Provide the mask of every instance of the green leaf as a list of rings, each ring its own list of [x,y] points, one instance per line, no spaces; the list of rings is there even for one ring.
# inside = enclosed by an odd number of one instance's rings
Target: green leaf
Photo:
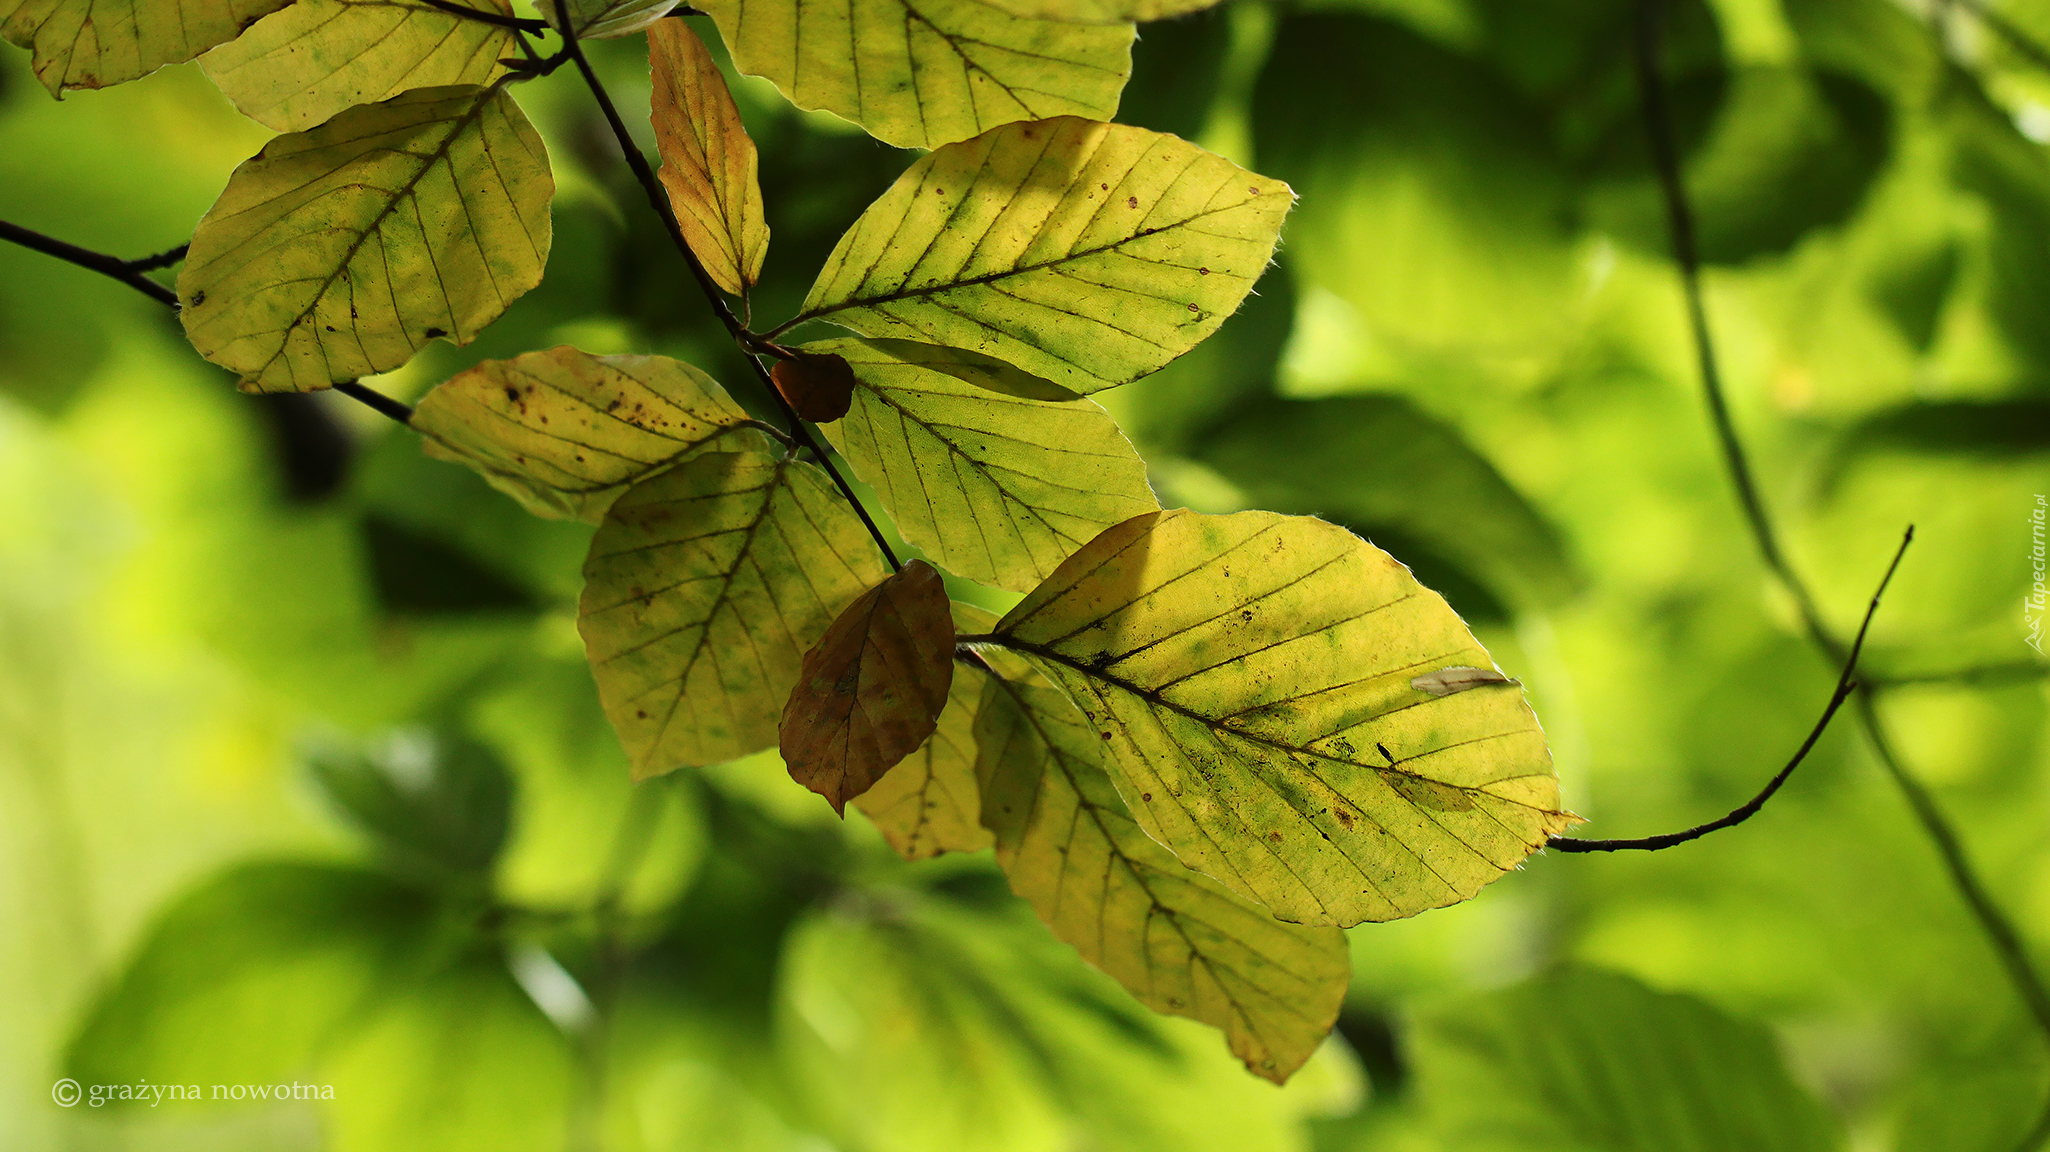
[[[566,0],[570,18],[579,39],[602,39],[623,37],[650,27],[676,7],[679,0]],[[535,0],[535,8],[552,27],[561,27],[555,0]]]
[[[988,354],[1082,395],[1124,383],[1154,371],[1207,337],[1235,310],[1267,266],[1294,195],[1287,185],[1255,174],[1177,138],[1127,126],[1064,118],[1006,126],[922,158],[864,213],[837,245],[795,320],[828,319],[868,336],[909,338]]]
[[[706,452],[630,489],[613,504],[592,543],[579,622],[605,709],[625,745],[637,779],[684,767],[720,763],[776,745],[778,715],[798,680],[802,656],[849,604],[888,574],[861,524],[818,467],[766,454],[767,442],[753,435],[758,451]]]
[[[245,865],[214,877],[172,903],[110,991],[91,1007],[66,1059],[67,1074],[85,1083],[133,1083],[143,1076],[156,1083],[272,1082],[308,1072],[311,1061],[392,984],[425,941],[433,909],[419,893],[369,871],[325,865],[269,863]]]
[[[991,0],[992,6],[1020,17],[1099,24],[1168,20],[1215,6],[1220,0]]]
[[[853,121],[884,142],[905,148],[931,148],[966,139],[1005,123],[1071,114],[1108,120],[1130,69],[1131,25],[1093,26],[1020,18],[979,0],[770,0],[746,5],[739,0],[712,0],[702,6],[716,21],[741,72],[766,78],[801,108],[830,111]]]
[[[1818,1103],[1789,1077],[1771,1036],[1756,1024],[1733,1018],[1692,997],[1657,992],[1625,976],[1585,969],[1567,969],[1422,1014],[1406,1045],[1417,1068],[1418,1089],[1452,1147],[1540,1152],[1669,1152],[1676,1149],[1743,1149],[1761,1152],[1830,1152],[1841,1145],[1839,1128]]]
[[[902,340],[843,340],[806,344],[807,351],[836,353],[852,363],[858,384],[849,415],[824,430],[877,495],[905,538],[959,577],[1016,591],[1028,591],[1102,529],[1157,506],[1142,461],[1107,412],[1083,397],[1054,403],[1017,394],[1043,382],[977,353]]]
[[[436,387],[417,405],[411,425],[423,435],[427,454],[467,464],[539,516],[597,521],[620,491],[749,419],[719,384],[690,364],[660,356],[594,356],[567,345],[506,360],[486,361]]]
[[[273,129],[290,133],[310,128],[353,106],[387,99],[412,89],[450,85],[486,85],[505,73],[498,60],[518,53],[514,30],[462,17],[413,0],[299,0],[263,19],[237,39],[202,56],[200,65],[240,112]],[[504,0],[463,0],[483,11],[511,17],[513,8]]]
[[[903,858],[914,861],[952,852],[974,852],[990,846],[993,840],[980,821],[981,800],[975,772],[977,753],[974,730],[982,696],[981,677],[963,674],[957,666],[935,731],[918,750],[895,766],[854,802]],[[950,606],[957,633],[985,634],[995,626],[997,617],[973,606],[957,602]]]
[[[684,237],[711,277],[726,291],[739,296],[759,278],[769,239],[758,176],[758,156],[720,71],[696,33],[680,19],[652,26],[647,33],[653,82],[651,117],[662,162],[659,174]]]
[[[1101,534],[1003,618],[992,641],[1030,655],[1081,707],[1111,752],[1107,768],[1144,829],[1186,862],[1293,922],[1344,925],[1397,918],[1467,899],[1576,820],[1558,809],[1558,787],[1544,738],[1520,691],[1499,685],[1434,698],[1411,681],[1440,668],[1493,664],[1452,610],[1385,553],[1331,523],[1264,512],[1211,517],[1179,509],[1138,516]]]
[[[64,90],[103,88],[140,78],[166,65],[183,62],[233,38],[262,17],[285,6],[291,0],[20,0],[0,0],[0,37],[33,53],[32,70],[52,95],[60,98]]]
[[[549,247],[553,181],[543,143],[515,102],[498,88],[445,87],[413,90],[385,102],[349,109],[313,130],[281,136],[236,170],[221,197],[200,223],[177,284],[187,336],[205,358],[241,374],[246,391],[310,391],[399,367],[433,338],[465,344],[541,278]]]
[[[954,630],[942,577],[929,563],[914,559],[849,605],[804,655],[799,680],[782,711],[779,750],[792,779],[826,798],[841,815],[848,800],[869,790],[886,772],[928,742],[948,699],[953,678]]]
[[[1103,742],[1068,700],[1048,685],[988,677],[975,727],[983,822],[996,836],[996,853],[1014,891],[1029,901],[1054,932],[1155,1011],[1190,1017],[1224,1030],[1233,1053],[1258,1075],[1282,1083],[1314,1052],[1332,1026],[1349,984],[1349,957],[1339,929],[1288,924],[1190,869],[1142,831],[1101,766]]]

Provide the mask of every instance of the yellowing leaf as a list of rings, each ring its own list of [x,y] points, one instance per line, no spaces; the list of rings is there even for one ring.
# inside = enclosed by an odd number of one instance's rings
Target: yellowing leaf
[[[142,77],[166,65],[186,61],[234,37],[262,17],[284,6],[289,0],[0,0],[0,38],[33,51],[32,70],[52,95],[61,97],[64,90],[102,88]]]
[[[289,133],[309,128],[347,108],[386,99],[411,89],[450,84],[488,84],[506,73],[498,59],[520,52],[512,30],[410,0],[300,0],[258,21],[249,31],[200,58],[199,65],[242,114],[266,127]],[[474,8],[506,17],[514,13],[506,0],[462,0]]]
[[[804,655],[799,681],[782,711],[779,748],[792,779],[825,797],[843,815],[846,801],[869,790],[889,770],[924,744],[934,733],[953,680],[954,629],[943,582],[937,570],[921,560],[913,560],[851,604]]]
[[[964,673],[957,663],[946,703],[934,732],[918,750],[894,767],[854,802],[904,859],[915,861],[951,852],[973,852],[990,846],[992,838],[980,821],[980,795],[975,774],[976,746],[973,731],[982,694],[982,676]],[[951,607],[956,632],[985,634],[995,626],[996,617],[974,606],[956,602]]]
[[[801,108],[835,112],[887,143],[906,148],[935,148],[1010,122],[1071,114],[1107,119],[1114,114],[1130,68],[1131,25],[1095,26],[1021,18],[979,0],[711,0],[698,6],[714,17],[741,72],[766,78]]]
[[[990,0],[994,6],[1018,16],[1085,23],[1147,22],[1174,18],[1213,7],[1220,0]]]
[[[830,354],[800,353],[794,357],[777,361],[771,372],[772,381],[794,411],[805,420],[822,423],[835,421],[847,415],[856,383],[850,364],[841,356]]]
[[[988,678],[975,728],[983,821],[995,834],[997,855],[1014,891],[1028,900],[1053,932],[1155,1010],[1189,1017],[1223,1029],[1233,1053],[1252,1071],[1279,1084],[1312,1054],[1332,1027],[1349,983],[1348,949],[1337,928],[1288,924],[1187,867],[1142,831],[1100,765],[1103,742],[1066,698],[1035,676],[1027,683]]]
[[[310,131],[281,136],[235,170],[227,188],[199,225],[177,284],[187,336],[204,357],[243,375],[243,388],[258,392],[310,391],[399,367],[432,338],[465,344],[541,278],[549,247],[552,177],[542,141],[512,99],[497,88],[445,87],[413,90],[378,104],[351,108]]]
[[[539,516],[597,521],[620,490],[750,419],[718,383],[691,365],[661,356],[595,356],[566,345],[505,360],[483,362],[436,387],[417,406],[410,424],[424,436],[427,454],[468,464]]]
[[[1210,516],[1179,510],[1142,515],[1102,533],[1003,618],[995,641],[1028,655],[1076,700],[1111,753],[1107,767],[1144,828],[1186,862],[1293,922],[1342,925],[1392,919],[1466,899],[1577,820],[1558,809],[1557,782],[1541,730],[1516,687],[1503,683],[1436,697],[1411,685],[1412,679],[1446,667],[1492,667],[1491,660],[1452,611],[1389,556],[1334,524],[1265,512]]]
[[[758,178],[758,156],[722,76],[698,35],[682,20],[667,20],[650,27],[648,39],[653,80],[652,122],[663,163],[658,173],[685,238],[712,278],[727,292],[738,295],[759,278],[769,239]]]
[[[1294,195],[1285,183],[1256,175],[1174,136],[1064,116],[1050,121],[1007,125],[918,160],[844,235],[812,288],[798,321],[822,317],[870,336],[902,337],[980,351],[1083,395],[1125,383],[1158,369],[1208,336],[1237,308],[1270,259]]]
[[[853,365],[858,384],[850,414],[825,431],[877,494],[904,536],[956,575],[994,586],[1027,592],[1102,529],[1157,506],[1142,461],[1106,411],[1085,398],[1054,402],[1023,398],[1017,369],[970,352],[901,340],[846,340],[806,344],[808,350],[837,353]]]
[[[623,37],[650,27],[676,7],[679,0],[567,0],[569,17],[579,39],[598,39]],[[555,0],[536,0],[536,9],[551,26],[561,27]]]
[[[798,680],[802,656],[846,606],[888,574],[861,524],[818,467],[769,454],[766,438],[744,432],[759,450],[705,452],[631,488],[612,505],[591,544],[579,624],[606,713],[617,729],[637,778],[734,759],[776,745],[778,715]]]

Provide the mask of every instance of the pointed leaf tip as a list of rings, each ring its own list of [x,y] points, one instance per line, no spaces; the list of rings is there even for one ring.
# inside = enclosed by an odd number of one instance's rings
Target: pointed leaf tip
[[[815,423],[831,423],[848,414],[856,384],[856,377],[848,361],[840,355],[798,352],[793,358],[777,361],[770,373],[779,391],[801,417]]]
[[[954,629],[948,600],[938,571],[915,559],[847,607],[804,657],[797,685],[783,710],[779,745],[792,778],[826,798],[838,812],[933,735],[952,686]]]

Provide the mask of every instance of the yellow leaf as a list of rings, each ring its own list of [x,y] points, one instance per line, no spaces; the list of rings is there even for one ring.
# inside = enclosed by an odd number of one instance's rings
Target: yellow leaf
[[[1214,517],[1178,510],[1141,515],[1101,534],[1002,619],[993,641],[1028,655],[1079,704],[1110,752],[1108,769],[1145,830],[1189,864],[1291,921],[1342,926],[1401,917],[1467,899],[1578,819],[1558,809],[1558,784],[1542,733],[1518,688],[1505,682],[1438,697],[1411,685],[1414,678],[1448,667],[1493,667],[1487,654],[1438,595],[1418,585],[1404,566],[1344,529],[1315,519],[1255,511]]]
[[[711,0],[699,5],[715,19],[741,72],[766,78],[801,108],[830,111],[858,124],[880,140],[905,148],[931,148],[972,137],[1002,123],[1070,114],[1109,119],[1130,71],[1131,25],[1096,26],[1021,18],[976,0]]]
[[[792,323],[824,318],[869,336],[900,337],[980,351],[1082,395],[1123,384],[1158,369],[1208,336],[1238,307],[1270,259],[1294,195],[1286,184],[1247,171],[1178,138],[1134,127],[1063,118],[1001,127],[918,160],[843,236]]]
[[[1311,1055],[1329,1032],[1350,982],[1346,940],[1339,929],[1286,923],[1191,869],[1141,831],[1100,764],[1104,743],[1065,697],[1034,675],[1028,683],[989,677],[975,727],[984,824],[995,833],[997,857],[1014,891],[1029,901],[1053,932],[1156,1011],[1185,1016],[1223,1029],[1232,1051],[1256,1074],[1282,1083]]]
[[[687,242],[715,281],[727,292],[738,295],[758,280],[769,240],[758,179],[758,156],[722,75],[698,35],[682,20],[666,20],[648,29],[648,39],[653,80],[652,121],[663,164],[658,173]]]
[[[291,0],[0,0],[0,37],[33,53],[31,69],[53,96],[61,97],[64,90],[103,88],[139,78],[166,65],[183,62],[233,38],[267,14],[285,6]]]
[[[943,581],[937,571],[922,560],[913,560],[848,606],[804,656],[799,679],[782,712],[779,749],[792,779],[825,797],[843,815],[846,801],[869,790],[888,771],[923,745],[934,733],[953,680],[954,631]]]
[[[412,89],[451,85],[486,85],[505,73],[498,60],[519,53],[512,29],[464,18],[413,0],[299,0],[258,22],[242,36],[202,56],[200,65],[240,112],[275,130],[290,132],[310,128],[353,106],[387,99]],[[481,10],[511,17],[507,0],[461,0]]]
[[[351,108],[310,131],[281,136],[235,170],[227,188],[199,225],[177,284],[186,334],[205,358],[241,374],[246,391],[310,391],[399,367],[431,339],[466,343],[541,279],[549,247],[552,177],[543,143],[516,104],[498,88],[442,87],[410,91],[381,103]]]
[[[1102,529],[1159,506],[1147,482],[1146,466],[1106,411],[1086,398],[1052,402],[1027,397],[1036,381],[1009,366],[974,353],[908,341],[847,339],[805,345],[811,351],[836,353],[851,362],[858,382],[850,415],[824,429],[862,478],[871,483],[904,537],[959,577],[1016,591],[1028,591]]]
[[[995,7],[1021,17],[1096,24],[1131,22],[1147,22],[1170,19],[1214,7],[1220,0],[989,0]]]
[[[770,443],[756,433],[739,433],[737,442],[752,441],[756,450],[703,452],[631,488],[612,505],[591,544],[579,624],[606,713],[621,737],[637,780],[683,767],[720,763],[776,745],[778,714],[797,683],[802,657],[846,606],[888,574],[859,520],[817,466],[766,454]]]
[[[958,663],[935,733],[919,748],[853,801],[904,859],[913,861],[935,857],[947,852],[973,852],[990,846],[993,838],[981,825],[979,791],[975,774],[976,748],[973,731],[982,694],[982,677],[964,674]],[[951,607],[956,632],[986,633],[995,626],[996,617],[974,606],[956,602]]]
[[[750,419],[718,383],[691,365],[662,356],[595,356],[566,345],[505,360],[486,361],[435,387],[417,406],[410,424],[423,435],[427,454],[468,464],[539,516],[597,521],[619,491]]]

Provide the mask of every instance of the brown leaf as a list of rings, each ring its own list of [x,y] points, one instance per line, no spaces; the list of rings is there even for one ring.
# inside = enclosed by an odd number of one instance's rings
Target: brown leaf
[[[952,683],[954,631],[949,602],[937,570],[915,559],[846,608],[804,657],[799,681],[783,710],[779,746],[791,776],[832,803],[843,815],[846,801],[864,793],[898,762],[919,748],[934,733]]]
[[[803,419],[819,423],[835,421],[848,414],[857,380],[848,361],[838,354],[800,353],[791,358],[777,361],[772,368],[771,375],[780,392]]]
[[[699,37],[682,20],[657,20],[647,29],[653,85],[652,122],[663,163],[659,173],[682,233],[710,276],[728,293],[739,295],[759,277],[769,238],[757,173],[759,158],[721,73]]]

